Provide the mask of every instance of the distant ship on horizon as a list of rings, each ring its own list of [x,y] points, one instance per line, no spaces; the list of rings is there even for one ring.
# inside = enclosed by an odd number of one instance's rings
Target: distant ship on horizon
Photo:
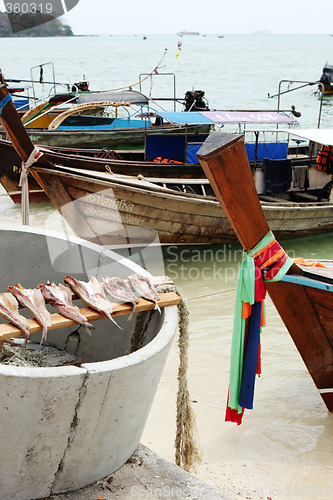
[[[183,31],[176,33],[176,34],[181,37],[184,36],[199,36],[200,34],[199,32],[195,31],[191,32],[193,31]]]

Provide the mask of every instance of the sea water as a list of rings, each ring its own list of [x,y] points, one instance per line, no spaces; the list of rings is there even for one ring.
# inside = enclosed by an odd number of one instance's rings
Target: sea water
[[[333,498],[333,415],[328,413],[290,337],[270,300],[266,301],[267,324],[262,333],[262,377],[257,381],[254,409],[246,412],[242,426],[223,422],[227,394],[233,314],[238,269],[242,253],[239,245],[224,244],[211,246],[163,247],[162,269],[182,290],[190,311],[189,384],[204,458],[197,474],[222,489],[227,486],[239,498]],[[325,62],[332,63],[333,36],[264,36],[184,37],[180,54],[177,47],[178,35],[152,36],[118,36],[33,39],[1,39],[2,70],[6,78],[29,78],[31,66],[33,77],[39,78],[38,65],[49,61],[54,63],[56,81],[71,84],[83,78],[89,80],[91,90],[111,90],[130,86],[154,97],[174,97],[174,73],[176,85],[176,97],[182,99],[187,90],[204,90],[211,109],[277,109],[277,99],[268,97],[277,93],[281,80],[281,89],[292,88],[291,81],[318,81]],[[173,459],[174,413],[178,358],[176,341],[166,367],[142,441],[167,459]],[[301,114],[299,127],[316,127],[321,103],[314,84],[281,97],[280,109],[290,110],[292,104]],[[333,234],[282,241],[286,250],[293,256],[333,259]],[[60,231],[69,230],[49,202],[30,205],[30,222],[34,226]],[[1,224],[12,226],[20,224],[20,210],[2,190],[0,196]],[[332,126],[333,98],[323,98],[320,122],[324,128]],[[158,76],[144,79],[140,87],[134,85],[157,67]],[[44,80],[52,78],[50,64],[44,70]],[[158,102],[164,109],[172,110],[171,104]],[[39,91],[48,92],[47,87],[39,86]],[[57,91],[66,89],[58,85]]]
[[[1,68],[6,78],[30,78],[31,73],[35,80],[39,79],[39,65],[43,63],[54,63],[44,66],[43,81],[53,81],[53,67],[56,82],[73,84],[84,77],[89,81],[91,90],[108,90],[132,87],[154,97],[174,97],[173,83],[175,74],[176,97],[182,99],[188,90],[197,89],[203,90],[211,108],[228,110],[235,109],[277,109],[277,98],[268,98],[278,92],[280,81],[288,80],[280,85],[283,92],[295,81],[314,82],[320,78],[324,64],[329,63],[333,47],[333,37],[326,35],[228,35],[221,39],[215,36],[182,37],[182,51],[177,48],[179,37],[175,35],[152,35],[143,40],[142,35],[118,36],[59,38],[27,38],[1,39],[2,58]],[[321,101],[313,94],[318,89],[315,84],[281,96],[280,109],[290,110],[292,104],[301,112],[300,127],[316,126]],[[323,101],[322,126],[330,126],[333,112],[333,101],[326,97]],[[157,67],[158,75],[152,78],[146,78],[141,85],[135,85]],[[171,110],[170,105],[164,104],[164,109]],[[59,86],[58,91],[66,89]],[[45,91],[50,89],[45,85]]]

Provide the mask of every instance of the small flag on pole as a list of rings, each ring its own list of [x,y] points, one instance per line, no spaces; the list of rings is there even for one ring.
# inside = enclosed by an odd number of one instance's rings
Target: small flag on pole
[[[182,46],[182,42],[180,41],[178,41],[178,52],[176,56],[177,59],[179,57]]]

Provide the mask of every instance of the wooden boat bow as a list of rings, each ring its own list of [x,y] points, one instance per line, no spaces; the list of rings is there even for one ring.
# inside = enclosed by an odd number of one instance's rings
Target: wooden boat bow
[[[329,263],[327,279],[317,274],[316,268],[303,272],[299,266],[293,264],[284,278],[280,281],[264,283],[275,306],[290,334],[306,366],[329,411],[333,412],[333,287],[330,277],[333,273],[333,264]],[[242,136],[239,136],[217,132],[210,135],[197,154],[202,167],[214,190],[240,242],[246,251],[253,249],[267,233],[269,228],[262,211],[251,173]]]
[[[254,182],[244,143],[244,136],[217,132],[209,135],[197,154],[200,163],[209,181],[243,248],[247,251],[251,250],[269,232],[269,227],[263,213]],[[302,270],[294,264],[288,272],[295,274],[303,274]]]

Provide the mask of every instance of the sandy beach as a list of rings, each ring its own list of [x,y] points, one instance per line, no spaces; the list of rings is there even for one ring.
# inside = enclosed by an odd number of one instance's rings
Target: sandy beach
[[[198,429],[203,456],[202,462],[196,466],[192,474],[219,490],[223,494],[233,498],[264,499],[274,498],[278,499],[297,498],[324,498],[328,499],[333,497],[333,471],[332,462],[323,465],[310,459],[311,454],[301,453],[300,463],[294,463],[292,451],[285,448],[281,442],[274,445],[269,435],[264,435],[263,429],[259,429],[255,418],[244,419],[244,423],[238,428],[232,424],[224,422],[224,410],[198,403],[194,403]],[[173,460],[173,443],[175,414],[167,409],[167,402],[172,403],[173,397],[167,390],[159,388],[159,392],[154,402],[154,406],[141,441],[169,460]],[[152,423],[155,419],[160,423],[154,427]],[[166,433],[161,436],[161,428]]]
[[[172,463],[174,451],[173,444],[175,415],[173,409],[174,395],[164,388],[160,386],[142,440],[146,446],[141,445],[130,460],[116,472],[92,485],[77,491],[52,496],[44,500],[105,500],[142,498],[179,499],[208,499],[219,498],[227,500],[236,499],[258,499],[263,500],[297,498],[331,499],[333,495],[332,484],[332,464],[322,466],[317,463],[291,463],[291,455],[281,447],[273,454],[269,437],[265,438],[253,419],[248,419],[238,428],[229,429],[231,424],[223,424],[221,409],[194,403],[203,457],[202,461],[190,475]],[[155,448],[163,458],[153,453]],[[258,433],[262,441],[258,443]]]
[[[211,487],[199,479],[187,473],[180,468],[168,462],[157,455],[148,448],[141,444],[131,458],[118,471],[104,479],[92,485],[74,492],[57,495],[53,495],[43,500],[63,500],[67,499],[76,500],[129,500],[135,498],[159,498],[163,499],[174,498],[201,499],[220,499],[231,500],[231,498],[226,496],[219,490]]]

